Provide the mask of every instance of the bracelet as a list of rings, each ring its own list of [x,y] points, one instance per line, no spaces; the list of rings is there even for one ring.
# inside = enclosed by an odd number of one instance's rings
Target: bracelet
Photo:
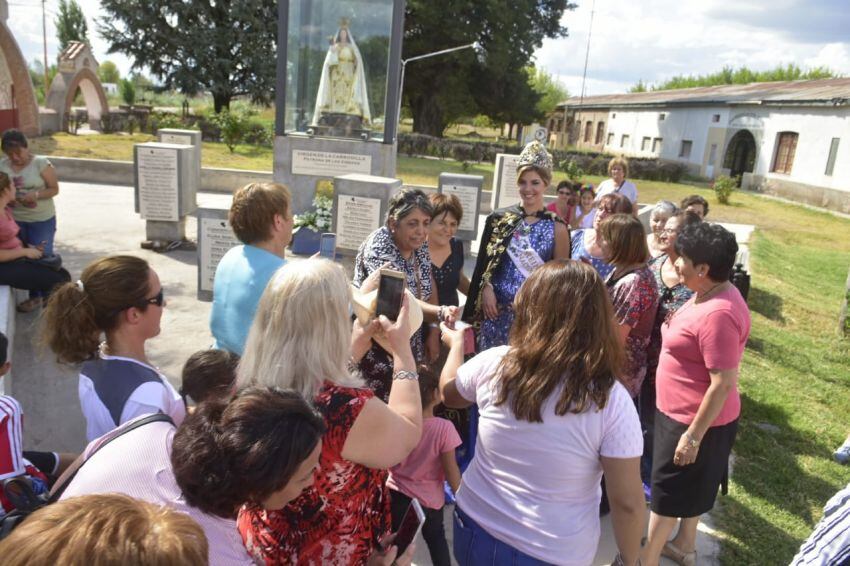
[[[441,305],[439,308],[438,314],[437,318],[439,322],[444,322],[445,320],[445,309],[446,307]]]
[[[688,443],[689,447],[694,448],[698,448],[700,444],[700,441],[696,440],[690,433],[686,431],[684,434]]]
[[[419,378],[418,373],[412,371],[406,370],[399,370],[393,373],[392,380],[405,380],[418,381]]]

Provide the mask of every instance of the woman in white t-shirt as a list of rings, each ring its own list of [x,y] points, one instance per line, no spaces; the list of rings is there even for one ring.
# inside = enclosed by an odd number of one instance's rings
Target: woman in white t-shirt
[[[165,302],[162,285],[156,273],[145,260],[131,256],[111,256],[98,259],[87,266],[76,283],[66,283],[55,288],[49,299],[42,331],[44,340],[62,363],[81,364],[78,389],[83,414],[87,422],[87,438],[90,442],[136,416],[160,412],[167,414],[179,425],[187,413],[181,397],[165,377],[148,360],[145,349],[146,341],[158,335]],[[105,341],[101,343],[101,334],[105,335]]]
[[[617,193],[622,195],[629,199],[632,204],[637,204],[637,197],[638,195],[636,185],[625,178],[628,176],[628,160],[623,157],[615,157],[610,160],[608,167],[608,171],[610,179],[604,181],[597,187],[596,198],[597,202],[602,196],[612,193]]]
[[[600,531],[598,511],[601,493],[600,481],[604,470],[614,529],[622,564],[636,564],[645,523],[645,507],[639,471],[642,437],[637,413],[626,389],[617,380],[623,351],[616,335],[611,304],[601,278],[591,266],[576,261],[556,260],[537,268],[521,287],[515,302],[516,316],[508,345],[487,350],[463,365],[463,332],[442,326],[444,340],[451,349],[439,383],[445,405],[458,409],[477,403],[479,412],[478,439],[474,458],[463,476],[454,517],[454,555],[459,564],[590,564],[595,556]]]

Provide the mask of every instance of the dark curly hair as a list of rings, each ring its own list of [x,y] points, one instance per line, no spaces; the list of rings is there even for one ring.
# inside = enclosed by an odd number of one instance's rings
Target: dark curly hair
[[[250,502],[260,502],[284,488],[302,463],[316,447],[325,431],[324,420],[301,395],[293,391],[270,387],[252,387],[240,391],[231,401],[211,400],[199,405],[195,413],[188,416],[174,436],[171,460],[175,479],[188,503],[206,513],[233,519],[241,505]]]
[[[389,201],[388,206],[386,223],[388,227],[391,219],[398,222],[417,209],[432,218],[433,207],[427,195],[422,191],[418,189],[404,188],[392,196]]]
[[[679,234],[676,240],[675,246],[677,254],[690,260],[695,265],[706,264],[709,268],[708,275],[713,281],[720,282],[729,280],[738,251],[738,245],[734,234],[718,224],[702,222],[686,226]]]

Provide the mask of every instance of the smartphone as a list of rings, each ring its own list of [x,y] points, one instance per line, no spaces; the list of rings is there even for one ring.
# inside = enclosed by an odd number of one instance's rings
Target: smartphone
[[[400,310],[405,287],[405,278],[403,272],[387,269],[381,269],[377,297],[377,301],[376,316],[385,315],[390,321],[396,321],[398,317]]]
[[[420,531],[425,520],[425,514],[420,504],[417,499],[413,498],[403,517],[392,544],[398,547],[398,556],[400,556],[414,540]]]
[[[331,259],[335,259],[336,235],[335,233],[323,233],[321,236],[319,253],[320,257]]]

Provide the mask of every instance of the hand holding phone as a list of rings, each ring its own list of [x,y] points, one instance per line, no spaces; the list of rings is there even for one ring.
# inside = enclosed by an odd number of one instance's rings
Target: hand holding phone
[[[377,296],[376,318],[382,315],[391,321],[395,322],[398,318],[401,307],[405,286],[405,278],[402,272],[389,269],[381,269]]]
[[[392,544],[398,548],[398,556],[402,555],[420,532],[425,520],[425,514],[420,504],[417,499],[413,498],[404,515],[398,529],[395,534]]]

